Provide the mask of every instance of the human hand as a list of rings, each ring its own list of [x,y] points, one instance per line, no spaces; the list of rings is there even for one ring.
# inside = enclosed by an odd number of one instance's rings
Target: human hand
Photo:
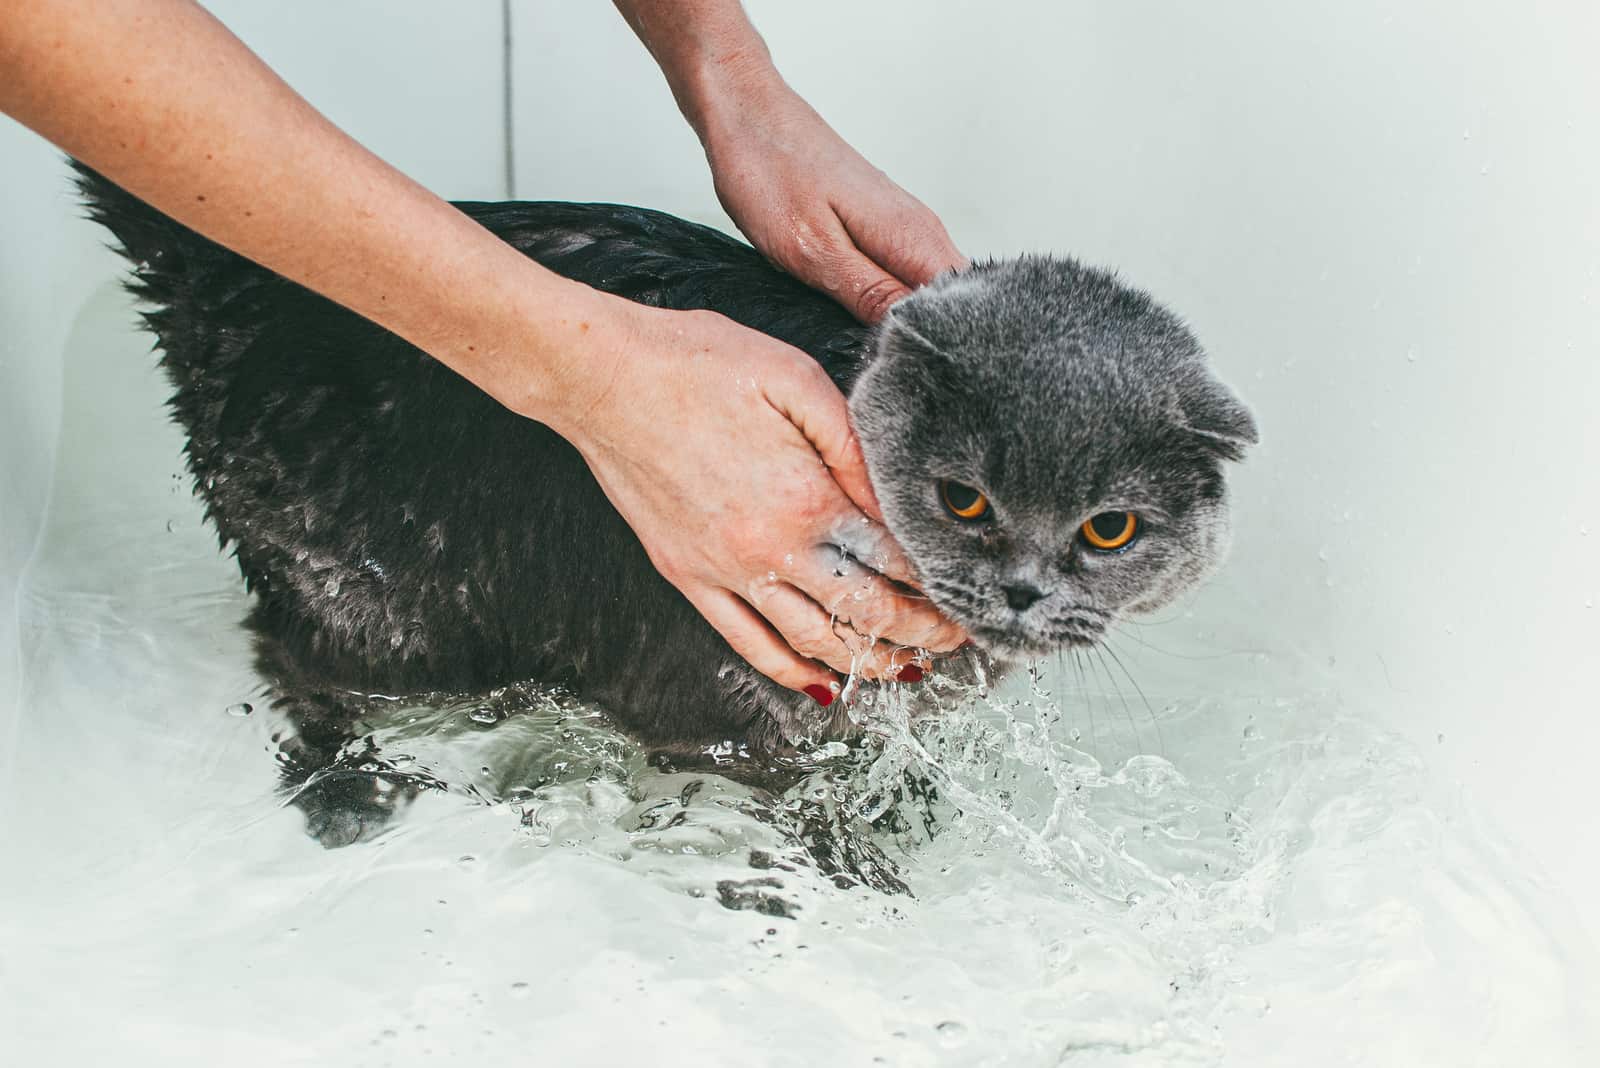
[[[560,412],[542,417],[578,448],[613,504],[639,537],[658,570],[683,593],[738,654],[771,679],[829,705],[841,687],[837,673],[916,681],[921,672],[904,671],[919,650],[950,651],[966,636],[909,586],[916,578],[883,525],[841,394],[817,364],[801,351],[710,312],[667,312],[617,302],[594,320],[591,371]]]
[[[853,150],[818,114],[768,68],[752,74],[734,74],[706,83],[695,125],[705,147],[719,200],[743,232],[770,260],[803,281],[830,294],[864,322],[877,322],[891,305],[944,270],[967,264],[935,214]]]

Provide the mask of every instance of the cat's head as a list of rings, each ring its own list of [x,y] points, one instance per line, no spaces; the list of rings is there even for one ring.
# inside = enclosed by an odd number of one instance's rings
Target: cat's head
[[[851,412],[888,525],[918,570],[925,593],[981,646],[1004,659],[1042,654],[1066,644],[1093,644],[1119,617],[1156,610],[1196,584],[1220,563],[1229,541],[1224,467],[1258,439],[1251,413],[1210,371],[1199,343],[1175,316],[1105,272],[1048,256],[982,264],[942,277],[896,305],[878,330],[875,351],[850,393]]]

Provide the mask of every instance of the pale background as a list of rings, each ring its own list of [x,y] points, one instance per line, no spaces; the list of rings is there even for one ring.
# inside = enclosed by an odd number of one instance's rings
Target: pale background
[[[1184,313],[1259,414],[1266,442],[1238,478],[1238,538],[1230,570],[1194,606],[1204,630],[1227,649],[1257,649],[1413,737],[1431,765],[1599,927],[1593,757],[1600,745],[1600,706],[1592,670],[1600,640],[1600,449],[1593,419],[1600,380],[1595,298],[1600,289],[1599,17],[1592,3],[1501,0],[1356,0],[1324,9],[1259,0],[1209,4],[760,2],[750,7],[790,80],[866,155],[936,208],[971,255],[1053,249],[1116,267]],[[500,4],[297,3],[210,5],[317,106],[375,150],[447,197],[505,195]],[[79,221],[54,150],[0,119],[0,745],[17,713],[17,599],[53,488],[64,344],[74,319],[117,271],[96,230]],[[518,3],[513,20],[515,190],[520,196],[633,201],[713,222],[722,221],[697,147],[644,53],[606,3]]]

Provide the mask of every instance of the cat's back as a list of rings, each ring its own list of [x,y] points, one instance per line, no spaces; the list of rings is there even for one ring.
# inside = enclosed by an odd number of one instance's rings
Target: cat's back
[[[662,678],[661,648],[679,649],[681,668],[723,657],[720,640],[657,573],[574,449],[547,428],[508,411],[435,360],[382,328],[200,237],[91,172],[80,180],[92,217],[112,230],[134,268],[130,287],[143,301],[174,390],[171,405],[189,435],[187,450],[198,493],[258,599],[257,622],[324,674],[351,684],[418,688],[471,687],[525,677],[568,682],[618,705],[641,703],[637,694],[685,689]],[[716,231],[656,211],[602,204],[467,202],[457,207],[508,243],[559,274],[634,301],[663,308],[710,309],[810,352],[844,386],[853,376],[867,333],[837,305],[768,265],[749,246]],[[663,704],[650,710],[664,722],[683,711]]]

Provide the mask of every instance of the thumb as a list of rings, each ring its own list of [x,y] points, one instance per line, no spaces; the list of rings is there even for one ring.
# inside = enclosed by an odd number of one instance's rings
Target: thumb
[[[864,323],[874,323],[882,319],[892,305],[910,293],[906,284],[883,268],[858,246],[844,220],[835,214],[830,214],[828,222],[820,228],[819,240],[809,249],[802,245],[800,255],[780,259],[780,263],[806,283],[827,293]]]
[[[830,288],[833,296],[864,323],[876,323],[884,317],[891,306],[909,294],[910,290],[901,280],[883,270],[851,245],[849,261],[841,265]]]
[[[910,206],[887,207],[865,214],[850,210],[850,205],[841,205],[838,215],[848,237],[864,256],[911,288],[926,285],[944,271],[967,267],[970,262],[955,245],[939,218],[919,202],[902,193]]]
[[[859,441],[850,425],[846,400],[822,369],[807,358],[808,367],[797,377],[784,379],[785,388],[774,388],[770,383],[766,391],[767,400],[795,426],[811,445],[842,492],[866,515],[879,523],[883,522],[883,515],[869,477]]]

